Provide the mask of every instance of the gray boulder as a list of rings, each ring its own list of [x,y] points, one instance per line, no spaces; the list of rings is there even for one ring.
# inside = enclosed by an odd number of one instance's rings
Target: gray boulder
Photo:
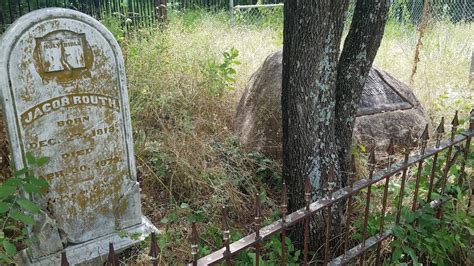
[[[392,137],[398,145],[406,139],[409,132],[414,136],[420,136],[425,127],[429,122],[428,116],[409,87],[382,70],[376,68],[372,68],[368,77],[358,109],[354,132],[354,141],[365,146],[370,146],[375,143],[378,147],[386,146]],[[252,76],[243,94],[237,109],[234,122],[234,128],[242,144],[249,149],[259,151],[274,159],[280,159],[282,150],[281,137],[282,139],[281,110],[282,61],[282,52],[280,51],[269,56],[262,65]]]

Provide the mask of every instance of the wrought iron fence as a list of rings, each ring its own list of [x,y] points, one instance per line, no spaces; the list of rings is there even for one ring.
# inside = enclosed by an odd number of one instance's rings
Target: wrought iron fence
[[[166,6],[166,0],[74,0],[2,0],[0,3],[0,33],[2,32],[19,17],[34,10],[49,7],[59,7],[73,9],[87,14],[99,20],[104,20],[108,19],[117,21],[123,29],[127,30],[142,27],[150,27],[155,25],[156,21],[163,20],[162,16],[167,16],[163,9],[163,2]]]
[[[202,258],[198,258],[199,240],[196,224],[192,224],[192,235],[191,239],[192,261],[189,265],[207,265],[225,261],[227,265],[231,265],[234,256],[252,247],[255,255],[256,266],[265,255],[262,244],[272,236],[280,235],[281,253],[281,265],[286,265],[286,256],[288,256],[288,249],[285,237],[289,227],[304,222],[303,265],[318,262],[324,265],[339,265],[348,263],[359,257],[363,266],[365,255],[371,248],[376,247],[376,266],[380,264],[385,259],[381,251],[382,242],[392,236],[392,226],[406,223],[402,217],[402,209],[412,213],[420,212],[423,204],[437,210],[436,218],[440,218],[442,214],[442,204],[450,200],[446,192],[450,170],[457,162],[460,166],[459,177],[456,181],[460,184],[466,184],[466,164],[470,152],[471,140],[474,134],[474,109],[470,118],[469,128],[457,135],[459,124],[457,113],[452,121],[449,140],[441,142],[444,134],[444,118],[436,129],[434,147],[427,149],[427,144],[429,140],[428,125],[420,138],[421,146],[418,154],[410,156],[411,149],[405,148],[403,154],[403,160],[394,163],[395,152],[393,141],[387,149],[388,167],[375,173],[376,156],[372,151],[369,157],[369,173],[367,178],[356,181],[355,170],[351,171],[349,181],[350,185],[333,192],[331,186],[327,187],[328,196],[311,203],[311,185],[307,178],[305,184],[305,207],[291,214],[287,214],[287,185],[282,185],[281,219],[265,227],[261,227],[261,218],[259,195],[255,196],[255,232],[232,243],[230,241],[231,230],[229,227],[227,210],[224,206],[222,221],[223,247],[216,251]],[[314,257],[310,262],[309,255],[309,243],[310,219],[320,213],[325,219],[325,243],[320,243],[323,250],[321,257]],[[355,196],[366,190],[365,207],[363,211],[363,225],[361,231],[362,240],[356,245],[350,248],[352,242],[349,236],[351,226]],[[338,237],[343,244],[343,248],[338,255],[331,248],[331,231],[333,226],[331,209],[340,204],[346,204],[344,234]],[[373,198],[371,191],[373,187],[382,184],[384,191],[381,201],[380,219],[377,232],[370,237],[368,230],[368,219],[371,212],[369,207]],[[392,182],[396,182],[396,175],[401,173],[401,178],[397,202],[393,208],[393,212],[389,213],[388,202],[388,189]],[[407,180],[411,177],[415,178],[415,185],[411,199],[405,199]],[[439,158],[441,153],[446,153],[446,161],[442,167],[441,175],[437,176],[435,169],[440,162]],[[428,187],[424,199],[421,199],[420,184],[422,178],[427,178]],[[430,174],[425,177],[421,174],[425,161],[432,160]],[[467,205],[471,207],[472,191],[472,185],[468,190],[470,194]],[[334,180],[333,172],[329,171],[328,180]],[[408,170],[413,167],[415,171],[412,176]],[[387,217],[394,217],[390,225]]]

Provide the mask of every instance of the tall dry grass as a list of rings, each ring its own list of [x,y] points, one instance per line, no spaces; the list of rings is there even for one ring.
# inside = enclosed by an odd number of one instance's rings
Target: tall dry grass
[[[418,64],[418,68],[412,89],[428,112],[434,123],[438,123],[440,116],[452,117],[455,109],[461,112],[460,117],[468,117],[468,113],[474,104],[474,87],[469,85],[469,71],[471,60],[471,53],[474,46],[474,23],[453,24],[449,22],[431,22],[424,38],[420,56],[421,60]],[[418,40],[418,33],[415,27],[391,22],[387,25],[383,41],[376,58],[375,65],[383,68],[408,85],[412,71],[415,47]]]
[[[162,238],[168,251],[166,260],[170,262],[189,254],[189,222],[195,219],[206,225],[199,230],[209,241],[209,249],[219,248],[211,243],[219,243],[220,233],[220,206],[225,202],[230,205],[232,227],[245,233],[252,221],[251,213],[253,194],[258,190],[268,197],[265,206],[268,215],[277,208],[272,199],[277,191],[270,184],[279,182],[278,165],[257,154],[243,151],[232,131],[232,121],[238,100],[249,78],[269,54],[281,48],[282,36],[279,27],[268,28],[240,25],[233,29],[229,28],[226,14],[210,14],[199,11],[170,15],[172,20],[165,29],[141,32],[124,41],[132,112],[135,134],[135,142],[141,182],[144,193],[144,210],[163,231]],[[470,47],[474,40],[474,24],[432,23],[426,36],[413,90],[434,120],[455,108],[461,110],[463,116],[472,106],[473,88],[467,88],[470,53]],[[413,26],[389,23],[375,63],[408,84],[411,72],[418,33]],[[210,87],[214,78],[210,69],[213,62],[223,62],[222,53],[234,47],[240,52],[234,91],[224,89],[224,94],[214,94]]]
[[[190,219],[195,219],[208,226],[201,228],[200,233],[219,239],[221,207],[225,201],[230,207],[230,212],[237,228],[244,230],[252,221],[251,212],[254,193],[258,190],[264,194],[273,190],[267,183],[278,182],[278,166],[260,155],[242,150],[232,131],[232,120],[240,92],[253,72],[270,52],[277,50],[278,34],[272,30],[240,28],[230,31],[223,15],[212,15],[197,11],[184,14],[176,14],[165,29],[139,32],[123,42],[126,61],[133,126],[135,133],[135,147],[140,178],[144,196],[143,203],[145,212],[171,239],[168,247],[174,251],[169,253],[168,261],[188,255],[188,241],[173,239],[178,236],[185,238]],[[224,89],[224,94],[212,93],[213,80],[217,78],[211,70],[215,62],[222,63],[223,53],[233,47],[240,51],[238,59],[242,64],[235,66],[237,72],[235,84],[236,90]],[[267,210],[274,205],[269,199],[265,205]]]

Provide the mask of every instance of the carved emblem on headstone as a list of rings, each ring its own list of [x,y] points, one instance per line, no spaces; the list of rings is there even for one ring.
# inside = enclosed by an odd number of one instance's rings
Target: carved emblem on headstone
[[[36,44],[34,50],[34,54],[35,66],[39,75],[42,77],[45,82],[54,79],[61,83],[69,82],[82,76],[90,77],[90,72],[89,70],[92,66],[94,59],[91,49],[84,33],[78,33],[66,30],[61,30],[45,34],[47,35],[35,39]]]
[[[371,71],[364,86],[357,112],[358,116],[370,115],[375,114],[392,111],[410,109],[414,107],[414,105],[394,88],[390,87],[390,83],[383,79],[382,75],[379,75],[377,71]]]

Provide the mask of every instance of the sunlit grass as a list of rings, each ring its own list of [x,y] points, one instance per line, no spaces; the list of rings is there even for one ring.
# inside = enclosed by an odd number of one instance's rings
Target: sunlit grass
[[[169,249],[174,251],[167,254],[166,262],[189,254],[189,244],[186,237],[190,217],[195,217],[197,210],[204,219],[201,223],[206,225],[202,229],[211,243],[219,241],[220,207],[225,200],[229,205],[234,228],[245,232],[252,220],[251,213],[253,192],[258,190],[266,192],[267,202],[264,206],[269,214],[274,206],[271,200],[275,192],[268,184],[278,177],[278,166],[243,150],[233,134],[232,123],[238,101],[250,77],[269,54],[282,48],[282,31],[277,27],[261,28],[255,25],[239,24],[231,30],[225,13],[211,15],[205,12],[196,11],[183,14],[177,13],[170,15],[171,21],[165,29],[144,30],[121,42],[126,58],[137,158],[142,187],[146,196],[143,201],[146,214],[161,228],[169,227],[161,237],[169,237]],[[467,88],[471,48],[474,38],[474,24],[432,23],[426,36],[413,90],[434,120],[443,115],[451,115],[453,109],[461,109],[461,116],[465,116],[473,101],[473,88]],[[389,23],[375,63],[405,83],[409,83],[418,33],[413,26]],[[234,47],[240,52],[235,85],[235,90],[228,90],[222,95],[214,95],[209,88],[213,77],[210,70],[213,62],[221,63],[223,59],[222,53]],[[181,208],[182,203],[189,204],[190,208]],[[173,221],[168,223],[163,223],[163,218]],[[171,216],[179,219],[172,220]]]

